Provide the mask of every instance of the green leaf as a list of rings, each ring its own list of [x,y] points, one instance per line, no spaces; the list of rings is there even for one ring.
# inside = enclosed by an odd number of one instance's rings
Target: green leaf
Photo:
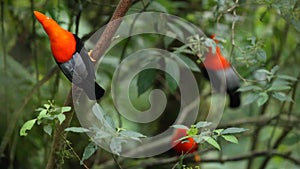
[[[237,91],[243,92],[250,91],[262,91],[262,88],[258,86],[254,85],[247,85],[249,86],[244,86],[239,88]]]
[[[231,127],[230,128],[224,129],[220,134],[224,135],[229,134],[234,134],[244,132],[248,130],[248,129],[243,128]]]
[[[192,128],[188,129],[187,133],[189,136],[193,136],[198,134],[198,129],[194,127],[190,127]]]
[[[138,89],[138,96],[139,96],[148,90],[153,86],[156,76],[156,70],[154,69],[149,69],[141,71],[138,75],[137,83]]]
[[[81,165],[83,164],[84,160],[85,160],[89,158],[95,153],[98,148],[98,147],[94,142],[90,142],[85,148],[84,151],[81,161]]]
[[[172,94],[173,93],[176,91],[176,90],[178,86],[177,81],[179,84],[180,77],[180,73],[179,66],[176,61],[172,60],[173,59],[166,58],[165,61],[165,67],[166,71],[165,72],[165,76],[167,83],[168,86]]]
[[[260,73],[264,73],[270,75],[271,75],[273,74],[269,71],[265,69],[260,69],[255,72]]]
[[[235,136],[231,135],[221,135],[225,140],[230,142],[233,143],[238,144],[238,140]]]
[[[220,133],[225,129],[217,129],[212,132],[216,133],[218,135],[222,134]]]
[[[294,77],[286,75],[278,75],[277,77],[280,79],[292,81],[298,81],[298,79]]]
[[[243,105],[247,105],[252,103],[257,100],[257,98],[260,96],[256,93],[249,93],[246,98],[243,104]]]
[[[48,124],[44,126],[43,127],[44,132],[48,134],[50,137],[52,134],[52,126],[49,124]]]
[[[71,107],[70,106],[66,106],[61,108],[61,113],[67,112],[71,111]]]
[[[39,120],[43,119],[41,118],[46,118],[50,116],[50,115],[47,114],[47,110],[46,109],[42,109],[39,114],[37,118]]]
[[[158,2],[154,1],[152,2],[151,3],[149,9],[151,9],[156,11],[165,12],[163,13],[168,13],[167,8],[166,10],[165,6]]]
[[[190,128],[186,127],[188,126],[182,125],[177,124],[175,125],[170,126],[177,129],[187,129],[188,130]]]
[[[205,136],[204,139],[205,141],[214,147],[219,150],[221,150],[221,148],[219,144],[218,144],[216,140],[211,137],[209,137]]]
[[[274,92],[273,94],[272,92],[272,97],[273,97],[280,101],[285,101],[292,102],[293,101],[292,98],[284,93],[280,92]]]
[[[52,106],[50,104],[44,104],[44,106],[47,110]]]
[[[211,122],[201,121],[199,122],[194,126],[197,128],[202,128],[210,126],[212,123]]]
[[[262,49],[258,49],[256,53],[258,57],[258,60],[264,62],[266,61],[267,57],[267,56],[266,52]]]
[[[265,92],[261,92],[263,93],[259,93],[258,96],[257,102],[258,106],[261,106],[266,103],[269,98],[269,95]]]
[[[184,39],[184,35],[181,29],[176,25],[171,22],[167,22],[168,29],[169,27],[171,31],[172,29],[172,32],[178,36],[177,38],[182,39]]]
[[[66,128],[65,131],[68,131],[76,133],[83,133],[90,132],[90,130],[82,127],[68,127],[70,128]]]
[[[117,155],[121,155],[120,154],[122,150],[122,143],[124,143],[128,142],[121,137],[116,137],[112,138],[112,139],[110,143],[110,148],[112,152],[113,153]]]
[[[33,119],[31,120],[30,120],[24,123],[20,130],[20,136],[27,136],[28,132],[27,134],[27,129],[28,131],[32,129],[33,126],[37,120],[38,119]]]
[[[277,91],[288,90],[292,88],[289,86],[283,86],[277,85],[273,85],[267,90],[270,91]]]
[[[179,58],[193,71],[197,72],[201,72],[199,68],[196,63],[189,58],[189,57],[181,55],[182,54],[177,54],[175,55],[179,57],[177,58]]]
[[[270,70],[272,74],[275,74],[280,68],[280,66],[276,65]]]
[[[62,124],[62,122],[66,119],[65,115],[61,113],[62,114],[58,114],[57,117],[59,121],[60,124]]]

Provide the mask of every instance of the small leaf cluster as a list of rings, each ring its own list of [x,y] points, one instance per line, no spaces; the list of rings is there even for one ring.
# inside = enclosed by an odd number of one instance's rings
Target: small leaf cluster
[[[238,91],[243,92],[249,92],[249,95],[248,95],[244,104],[249,104],[255,101],[257,102],[258,106],[261,106],[266,103],[269,98],[272,97],[280,101],[286,101],[290,102],[293,101],[291,97],[285,92],[291,89],[291,85],[298,80],[298,79],[288,75],[277,75],[278,69],[279,71],[279,66],[274,66],[270,71],[265,69],[260,69],[255,72],[255,77],[257,81],[255,83],[241,87]]]
[[[58,107],[54,105],[54,101],[48,101],[48,103],[44,104],[43,107],[37,108],[36,111],[40,113],[38,115],[36,118],[29,120],[28,121],[24,123],[19,132],[20,136],[27,136],[28,132],[28,130],[29,132],[36,123],[38,125],[43,124],[43,129],[45,132],[46,133],[51,136],[52,134],[53,128],[57,120],[58,121],[60,125],[65,119],[66,118],[64,114],[66,112],[70,111],[71,109],[72,108],[68,106],[62,107]]]
[[[220,129],[210,130],[209,128],[212,124],[211,122],[201,121],[191,126],[190,128],[184,125],[173,125],[172,127],[179,129],[187,129],[187,136],[185,136],[179,139],[180,140],[184,140],[190,137],[192,138],[199,144],[207,143],[215,148],[219,150],[221,150],[221,146],[218,142],[218,138],[220,137],[229,142],[233,143],[238,144],[238,140],[236,136],[233,135],[244,132],[248,130],[243,128],[232,127],[224,129]]]
[[[141,138],[147,137],[146,136],[140,133],[133,131],[127,130],[123,128],[117,128],[111,118],[105,114],[101,107],[97,104],[95,104],[92,109],[92,113],[96,116],[97,120],[99,123],[99,125],[88,128],[80,127],[70,127],[64,130],[76,133],[89,133],[91,138],[91,142],[85,148],[81,161],[81,163],[85,160],[91,157],[99,147],[98,147],[97,143],[106,143],[107,148],[109,148],[112,153],[118,155],[122,152],[122,146],[123,144],[128,142],[129,141],[137,141],[141,142]]]

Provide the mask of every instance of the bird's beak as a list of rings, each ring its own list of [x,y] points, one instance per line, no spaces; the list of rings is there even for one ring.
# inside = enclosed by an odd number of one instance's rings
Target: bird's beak
[[[38,21],[43,25],[43,24],[45,21],[51,19],[49,17],[37,11],[34,11],[34,14]]]

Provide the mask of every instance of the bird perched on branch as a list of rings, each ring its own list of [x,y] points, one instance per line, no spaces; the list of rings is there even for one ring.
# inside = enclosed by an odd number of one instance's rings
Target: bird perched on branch
[[[207,54],[204,61],[201,66],[200,65],[201,70],[206,78],[209,79],[213,87],[217,92],[221,92],[226,91],[229,96],[230,100],[230,107],[233,108],[239,107],[241,102],[240,93],[240,92],[236,90],[240,87],[240,84],[239,79],[236,73],[233,69],[230,63],[222,54],[220,49],[218,45],[217,45],[215,50],[214,52],[210,46],[209,50]],[[216,44],[218,44],[218,40],[215,38],[215,34],[210,37],[214,40]]]
[[[105,90],[101,87],[95,82],[95,76],[94,65],[91,60],[86,50],[82,41],[75,35],[59,26],[57,22],[41,13],[37,11],[33,11],[36,18],[42,25],[50,40],[50,42],[52,53],[56,62],[66,77],[73,83],[84,90],[90,100],[97,100],[101,98],[104,94]]]

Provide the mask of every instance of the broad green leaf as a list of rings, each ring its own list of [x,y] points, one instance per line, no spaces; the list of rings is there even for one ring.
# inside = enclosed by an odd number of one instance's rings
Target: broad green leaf
[[[190,127],[192,128],[188,129],[187,133],[189,136],[193,136],[198,134],[198,129],[194,127]]]
[[[277,77],[280,79],[292,81],[298,81],[298,79],[294,77],[286,75],[278,75]]]
[[[207,136],[203,139],[205,139],[205,141],[214,147],[219,150],[221,150],[221,148],[219,144],[218,144],[216,140],[211,137],[207,137]]]
[[[263,93],[259,93],[258,96],[257,102],[258,106],[261,106],[266,103],[269,98],[269,95],[265,92],[261,92]]]
[[[218,135],[220,135],[220,133],[225,129],[215,129],[217,130],[212,131]]]
[[[148,10],[150,9],[153,10],[162,12],[167,13],[168,13],[167,8],[166,10],[165,6],[158,2],[154,1],[152,1]]]
[[[175,125],[170,126],[177,129],[187,129],[188,130],[190,128],[186,127],[188,126],[182,125],[177,124]]]
[[[39,114],[37,118],[39,120],[43,119],[41,118],[46,118],[50,116],[50,115],[47,114],[47,110],[46,109],[42,109]]]
[[[265,62],[267,58],[266,52],[262,49],[258,49],[256,53],[258,57],[258,61],[259,60],[263,62]]]
[[[138,75],[137,83],[138,91],[138,96],[139,96],[148,90],[153,86],[156,76],[156,70],[154,69],[149,69],[141,71]]]
[[[165,72],[165,76],[167,83],[168,86],[172,94],[173,93],[176,91],[176,90],[178,86],[177,81],[179,84],[180,77],[180,73],[179,66],[176,61],[172,60],[173,59],[166,58],[165,61],[165,67],[166,71]]]
[[[50,104],[44,104],[44,106],[47,110],[52,106]]]
[[[258,86],[254,85],[247,85],[249,86],[244,86],[240,87],[237,91],[243,92],[250,91],[262,91],[262,88]]]
[[[186,56],[184,56],[180,54],[176,54],[177,57],[178,55],[178,59],[179,58],[193,71],[197,72],[201,72],[199,68],[196,63]]]
[[[171,93],[173,94],[175,92],[178,87],[177,82],[167,73],[165,73],[165,77],[167,82],[167,84]]]
[[[67,112],[71,111],[71,107],[70,106],[66,106],[61,108],[61,113]]]
[[[27,130],[31,130],[33,126],[37,120],[38,119],[33,119],[31,120],[30,120],[24,123],[20,130],[20,136],[27,136],[28,132],[27,134]]]
[[[49,124],[48,124],[44,126],[43,127],[44,132],[48,134],[50,137],[52,134],[52,126]]]
[[[292,102],[293,101],[292,98],[284,93],[280,92],[274,92],[273,94],[272,92],[272,97],[273,97],[279,100],[280,101],[285,101]]]
[[[235,136],[231,135],[221,135],[225,140],[233,143],[238,144],[238,140]]]
[[[68,127],[70,128],[66,128],[65,131],[68,131],[76,133],[83,133],[90,132],[90,130],[82,127]]]
[[[280,68],[280,66],[276,65],[269,71],[273,74],[275,74]]]
[[[106,115],[104,117],[107,124],[113,129],[117,128],[116,127],[116,125],[114,121],[110,116]]]
[[[198,128],[202,128],[210,126],[212,123],[211,122],[201,121],[197,123],[196,123],[195,127]]]
[[[289,86],[283,86],[277,85],[273,85],[267,90],[270,91],[277,91],[288,90],[292,88]]]
[[[259,97],[257,93],[249,93],[246,98],[244,102],[243,101],[243,105],[247,105],[253,103],[256,99],[257,101],[258,96]]]
[[[231,127],[229,128],[227,128],[223,130],[220,134],[224,135],[229,134],[234,134],[244,132],[248,130],[248,129],[243,128]]]
[[[167,26],[171,29],[169,30],[173,30],[171,31],[179,37],[177,38],[184,39],[184,36],[182,30],[176,25],[171,22],[167,22]]]
[[[120,154],[122,150],[122,143],[126,143],[127,141],[121,137],[116,137],[112,138],[112,139],[110,143],[110,149],[112,152],[113,153],[117,155],[121,155]]]
[[[62,113],[60,114],[58,114],[57,117],[59,121],[60,124],[62,124],[62,123],[66,118],[64,114]]]
[[[265,69],[260,69],[255,72],[261,73],[265,73],[269,75],[271,75],[273,74],[269,71]]]
[[[90,142],[85,148],[84,151],[81,161],[81,165],[83,164],[84,160],[85,160],[89,158],[95,153],[98,148],[98,147],[94,142]]]

